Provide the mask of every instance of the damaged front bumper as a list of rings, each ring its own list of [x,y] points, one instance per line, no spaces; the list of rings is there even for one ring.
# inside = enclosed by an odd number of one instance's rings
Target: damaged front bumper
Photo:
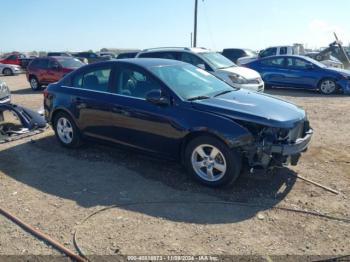
[[[32,132],[37,131],[46,127],[46,122],[44,116],[28,108],[13,104],[0,104],[0,143],[15,140],[16,137],[22,136],[28,134]]]
[[[313,129],[309,127],[309,123],[307,120],[299,123],[291,130],[284,130],[285,132],[282,139],[281,136],[281,130],[274,128],[265,128],[255,142],[251,145],[243,149],[246,157],[247,163],[251,173],[261,172],[265,172],[277,167],[282,167],[290,164],[293,165],[297,165],[302,153],[307,151],[313,135]]]

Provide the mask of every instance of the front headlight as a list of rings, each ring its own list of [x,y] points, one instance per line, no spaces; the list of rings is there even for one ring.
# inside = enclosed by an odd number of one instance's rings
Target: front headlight
[[[234,83],[241,84],[246,84],[247,82],[247,80],[243,77],[239,75],[235,74],[230,74],[232,75],[229,75],[230,80]]]

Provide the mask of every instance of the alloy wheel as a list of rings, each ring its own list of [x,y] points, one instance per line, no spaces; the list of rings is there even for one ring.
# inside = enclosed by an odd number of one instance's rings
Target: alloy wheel
[[[71,123],[68,119],[64,117],[60,117],[57,122],[56,128],[59,139],[65,144],[69,144],[72,143],[73,139],[73,128]]]
[[[31,78],[30,83],[31,87],[33,90],[37,90],[39,85],[37,79],[35,78]]]
[[[320,88],[322,92],[322,93],[327,94],[332,94],[336,89],[336,85],[334,81],[332,80],[324,80],[321,84]]]
[[[193,150],[191,160],[192,165],[193,169],[197,175],[206,181],[210,182],[214,182],[219,180],[225,175],[227,168],[226,160],[222,152],[216,147],[212,145],[206,145],[200,145]]]

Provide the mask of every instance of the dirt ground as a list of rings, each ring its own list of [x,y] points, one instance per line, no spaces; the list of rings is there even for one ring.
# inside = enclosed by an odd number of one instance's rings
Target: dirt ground
[[[185,171],[179,164],[146,156],[141,153],[91,142],[77,150],[70,150],[60,147],[50,129],[41,134],[21,140],[0,145],[0,205],[17,216],[73,250],[73,233],[77,229],[77,241],[83,253],[91,255],[305,255],[323,255],[338,256],[350,254],[350,223],[299,213],[290,212],[273,207],[283,207],[313,211],[337,217],[350,218],[350,96],[322,96],[315,92],[273,89],[266,92],[293,102],[306,109],[315,134],[309,151],[303,155],[298,166],[280,170],[273,176],[264,178],[244,176],[231,189],[210,189],[197,184],[187,177]],[[57,251],[38,240],[0,215],[0,255],[59,255]],[[7,82],[12,92],[13,102],[38,110],[42,104],[42,93],[30,90],[24,75],[12,77],[0,77]],[[339,191],[338,196],[293,177],[296,173]],[[102,208],[113,205],[118,206],[95,215],[82,224],[85,217]],[[228,204],[227,201],[237,201],[243,204]]]

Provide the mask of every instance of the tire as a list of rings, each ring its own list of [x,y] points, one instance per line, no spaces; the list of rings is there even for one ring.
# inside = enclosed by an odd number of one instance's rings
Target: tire
[[[35,76],[31,76],[29,79],[30,84],[31,88],[33,91],[37,91],[41,89],[41,85],[37,78]]]
[[[53,126],[56,137],[62,146],[69,148],[78,148],[82,143],[81,134],[74,121],[68,114],[63,112],[59,112],[55,117],[53,122]]]
[[[13,71],[9,68],[4,68],[2,73],[4,74],[2,75],[8,76],[12,76],[13,75]]]
[[[200,136],[190,141],[187,146],[185,152],[185,165],[188,172],[194,179],[207,186],[213,187],[230,186],[238,177],[241,171],[242,162],[241,161],[241,155],[235,150],[230,149],[220,140],[210,136]],[[215,152],[214,155],[211,153]]]
[[[320,81],[319,85],[319,89],[321,93],[325,95],[329,95],[334,94],[337,90],[337,85],[335,81],[332,79],[328,78]]]

